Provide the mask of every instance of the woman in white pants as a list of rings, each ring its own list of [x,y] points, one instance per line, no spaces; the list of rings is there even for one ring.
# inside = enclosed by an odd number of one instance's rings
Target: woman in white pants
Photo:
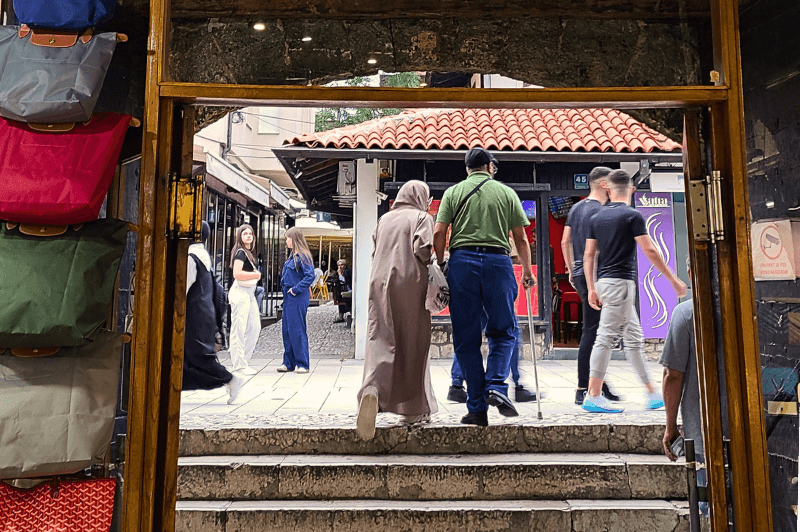
[[[255,241],[254,231],[250,225],[243,224],[236,231],[235,243],[231,253],[231,264],[234,280],[228,294],[231,310],[230,352],[233,364],[233,371],[246,375],[253,375],[258,372],[249,365],[259,336],[261,327],[259,309],[254,295],[256,285],[261,276],[256,266],[256,261],[254,257]]]

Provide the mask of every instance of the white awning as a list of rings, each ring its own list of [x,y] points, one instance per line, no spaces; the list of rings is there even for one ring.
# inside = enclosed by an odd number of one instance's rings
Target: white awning
[[[270,191],[261,186],[245,174],[225,161],[209,152],[206,151],[206,171],[230,187],[236,190],[256,202],[266,207],[270,207]]]

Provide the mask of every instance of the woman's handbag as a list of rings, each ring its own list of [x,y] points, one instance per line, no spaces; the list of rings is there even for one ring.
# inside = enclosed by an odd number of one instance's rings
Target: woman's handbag
[[[106,532],[110,530],[113,515],[116,479],[61,480],[55,479],[28,489],[15,488],[0,481],[0,530],[19,532],[63,531],[82,532]]]
[[[433,314],[437,314],[445,309],[450,304],[450,293],[448,284],[445,276],[441,269],[435,260],[428,265],[428,283],[426,299],[426,309]]]
[[[117,0],[56,0],[14,0],[14,8],[16,16],[20,23],[35,27],[49,28],[70,31],[77,31],[93,27],[108,21],[113,17],[116,6]]]
[[[29,29],[29,27],[0,26],[0,116],[19,121],[43,123],[86,122],[91,116],[98,98],[117,42],[128,39],[123,34],[105,33],[94,35],[88,30],[82,34]]]
[[[131,116],[113,113],[97,113],[86,123],[61,124],[49,127],[0,119],[0,219],[16,222],[39,224],[68,225],[96,220],[113,178],[120,153]]]
[[[30,348],[74,346],[83,345],[94,339],[109,314],[114,294],[115,280],[127,239],[128,223],[113,219],[103,219],[78,226],[33,226],[5,223],[0,226],[0,293],[2,297],[0,308],[0,348]]]
[[[6,350],[0,354],[0,474],[0,479],[16,479],[75,473],[103,461],[112,438],[116,412],[122,344],[129,337],[104,330],[93,343],[77,348],[60,348],[53,355],[31,358],[32,350]]]

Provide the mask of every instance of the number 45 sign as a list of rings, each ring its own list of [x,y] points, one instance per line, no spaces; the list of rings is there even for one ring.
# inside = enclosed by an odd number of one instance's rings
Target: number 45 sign
[[[589,189],[588,178],[588,174],[574,174],[574,189]]]

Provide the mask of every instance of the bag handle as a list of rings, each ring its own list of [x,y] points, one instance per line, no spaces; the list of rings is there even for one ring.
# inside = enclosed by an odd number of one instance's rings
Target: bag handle
[[[39,46],[55,48],[68,48],[74,46],[80,38],[81,44],[88,44],[91,40],[93,36],[93,30],[90,28],[82,32],[71,32],[67,31],[34,29],[30,28],[27,24],[23,24],[18,31],[18,38],[23,39],[30,35],[30,43]],[[117,42],[127,42],[128,38],[126,34],[122,33],[116,33],[116,38]]]
[[[473,195],[487,182],[492,178],[490,177],[484,180],[477,185],[462,201],[458,207],[454,215],[452,220],[451,225],[454,225],[457,218],[460,213],[465,205],[468,199]]]

